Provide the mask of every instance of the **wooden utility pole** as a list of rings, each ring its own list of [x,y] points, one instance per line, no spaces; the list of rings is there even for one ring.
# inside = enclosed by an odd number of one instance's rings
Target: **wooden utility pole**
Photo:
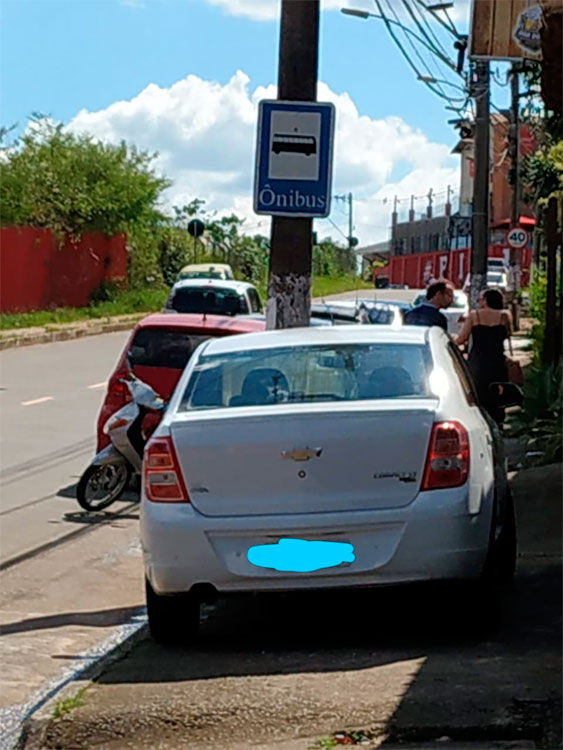
[[[478,61],[474,64],[476,72],[472,94],[476,102],[475,131],[474,141],[475,159],[471,262],[471,304],[475,308],[480,291],[486,286],[487,263],[489,240],[489,196],[490,186],[489,181],[490,101],[490,78],[488,61]]]
[[[267,328],[284,328],[309,325],[311,292],[312,239],[312,218],[288,218],[274,216],[272,222],[267,311]],[[278,100],[316,102],[317,88],[319,23],[319,0],[282,0],[281,13],[278,83]]]

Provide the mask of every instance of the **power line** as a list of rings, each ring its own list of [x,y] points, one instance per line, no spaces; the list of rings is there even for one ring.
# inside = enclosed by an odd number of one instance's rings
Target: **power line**
[[[396,35],[390,21],[384,13],[380,0],[374,0],[384,23],[389,33],[398,47],[400,51],[407,61],[409,65],[414,71],[419,79],[423,81],[431,91],[447,101],[453,105],[455,101],[463,101],[465,98],[454,99],[446,94],[438,88],[434,88],[433,84],[428,81],[424,81],[422,76],[416,65],[412,60],[404,48],[401,42]],[[402,27],[402,23],[398,25]]]
[[[342,231],[330,217],[324,217],[324,220],[326,220],[330,222],[338,232],[340,232],[345,239],[348,240],[348,236]]]
[[[421,13],[423,22],[428,29],[436,44],[435,46],[436,54],[450,67],[455,70],[456,68],[455,64],[449,58],[447,52],[434,32],[431,26],[425,18],[423,14],[419,11]],[[434,44],[427,33],[416,17],[413,10],[407,0],[402,0],[403,4],[412,18],[416,26],[420,31],[424,37],[428,39],[431,45]]]

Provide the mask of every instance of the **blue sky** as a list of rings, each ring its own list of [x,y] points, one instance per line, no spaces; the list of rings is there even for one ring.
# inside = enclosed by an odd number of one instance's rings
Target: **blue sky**
[[[253,151],[252,115],[245,109],[256,106],[256,90],[276,83],[279,27],[273,0],[0,0],[0,108],[2,124],[25,123],[27,115],[36,110],[102,138],[122,138],[159,152],[177,182],[176,193],[185,200],[196,190],[218,211],[235,210],[252,217],[245,194],[250,178],[249,152]],[[448,155],[457,135],[447,121],[456,115],[444,109],[445,103],[417,80],[380,21],[347,17],[338,12],[341,3],[376,11],[370,0],[325,0],[322,6],[319,74],[342,117],[334,192],[351,191],[358,195],[357,222],[366,225],[361,240],[381,239],[388,208],[382,201],[397,188],[442,189],[456,177],[457,159]],[[224,165],[217,158],[215,137],[226,138],[217,110],[228,97],[233,134],[241,112],[241,128],[232,153],[241,153],[240,165]],[[176,174],[174,165],[189,154],[194,122],[198,122],[199,166],[190,177],[187,163]],[[364,154],[354,154],[349,146],[361,131]],[[457,0],[456,17],[462,25],[468,0]],[[369,174],[362,172],[366,148],[371,165]],[[209,165],[200,162],[209,149]],[[433,155],[429,162],[424,160],[423,151]],[[402,0],[388,0],[397,8]],[[238,70],[244,77],[233,82]],[[239,143],[248,140],[248,149]]]

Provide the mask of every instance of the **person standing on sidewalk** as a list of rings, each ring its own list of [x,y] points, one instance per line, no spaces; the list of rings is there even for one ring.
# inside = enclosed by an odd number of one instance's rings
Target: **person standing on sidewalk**
[[[403,322],[407,325],[439,326],[447,332],[447,319],[439,310],[448,307],[452,304],[454,296],[454,289],[452,284],[444,280],[441,280],[429,285],[426,292],[426,299],[420,304],[405,314]]]
[[[504,309],[504,297],[498,289],[488,289],[481,292],[478,298],[477,309],[470,312],[461,331],[455,340],[458,346],[464,345],[471,337],[471,344],[468,360],[468,366],[473,378],[480,401],[495,421],[501,426],[504,419],[504,409],[496,407],[489,392],[489,385],[494,382],[507,382],[508,374],[504,350],[504,340],[510,341],[512,326],[510,313]]]

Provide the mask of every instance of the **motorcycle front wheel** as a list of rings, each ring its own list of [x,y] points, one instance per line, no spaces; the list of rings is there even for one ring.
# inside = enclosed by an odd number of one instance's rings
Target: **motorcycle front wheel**
[[[131,469],[129,465],[123,462],[118,464],[93,465],[88,467],[81,477],[77,487],[77,499],[80,506],[87,511],[96,511],[103,510],[120,497],[127,486],[131,473]]]

